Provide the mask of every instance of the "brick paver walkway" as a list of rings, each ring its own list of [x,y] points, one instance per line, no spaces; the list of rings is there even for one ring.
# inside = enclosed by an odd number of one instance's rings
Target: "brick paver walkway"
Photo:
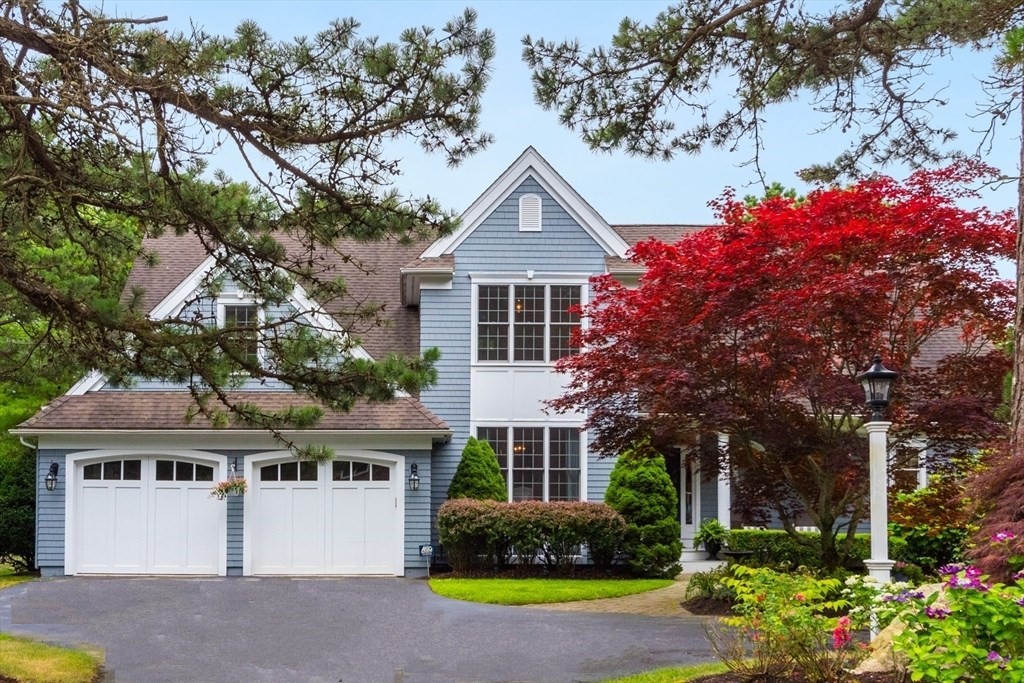
[[[681,607],[680,603],[684,600],[688,576],[682,575],[671,585],[661,589],[621,597],[541,605],[532,605],[527,607],[534,609],[556,610],[560,611],[629,614],[662,617],[694,617],[691,613]]]

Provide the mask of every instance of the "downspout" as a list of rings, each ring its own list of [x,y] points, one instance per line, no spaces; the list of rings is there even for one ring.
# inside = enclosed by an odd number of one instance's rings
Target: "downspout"
[[[19,436],[19,440],[22,445],[33,450],[38,451],[38,445],[34,445],[26,441],[24,436]]]

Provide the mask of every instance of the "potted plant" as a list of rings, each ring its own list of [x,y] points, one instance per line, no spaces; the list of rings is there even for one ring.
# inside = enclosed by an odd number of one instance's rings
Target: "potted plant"
[[[243,478],[232,478],[216,484],[211,491],[211,497],[215,497],[221,501],[227,496],[235,496],[244,494],[247,490],[247,481]]]
[[[709,518],[702,521],[693,540],[695,550],[701,543],[709,554],[707,560],[717,560],[717,554],[725,545],[729,538],[730,532],[718,519]]]

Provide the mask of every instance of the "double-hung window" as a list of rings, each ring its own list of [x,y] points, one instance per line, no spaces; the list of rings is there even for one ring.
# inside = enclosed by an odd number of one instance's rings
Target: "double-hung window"
[[[508,488],[509,500],[581,500],[581,431],[576,427],[523,427],[489,426],[477,428],[477,436],[490,444],[496,453],[501,471]]]
[[[233,348],[240,358],[251,364],[259,364],[261,360],[259,329],[261,322],[261,315],[259,307],[254,303],[249,302],[227,303],[220,302],[218,306],[219,310],[219,326],[229,331],[230,339]]]
[[[478,286],[477,309],[477,360],[505,362],[550,362],[579,352],[570,342],[573,331],[580,327],[580,317],[576,309],[581,303],[581,285],[542,285],[538,284],[496,285],[489,284]]]

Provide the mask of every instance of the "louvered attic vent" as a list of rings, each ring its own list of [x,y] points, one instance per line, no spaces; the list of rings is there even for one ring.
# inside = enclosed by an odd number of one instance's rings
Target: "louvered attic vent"
[[[528,194],[522,196],[519,200],[519,231],[541,231],[541,198],[533,194]]]

